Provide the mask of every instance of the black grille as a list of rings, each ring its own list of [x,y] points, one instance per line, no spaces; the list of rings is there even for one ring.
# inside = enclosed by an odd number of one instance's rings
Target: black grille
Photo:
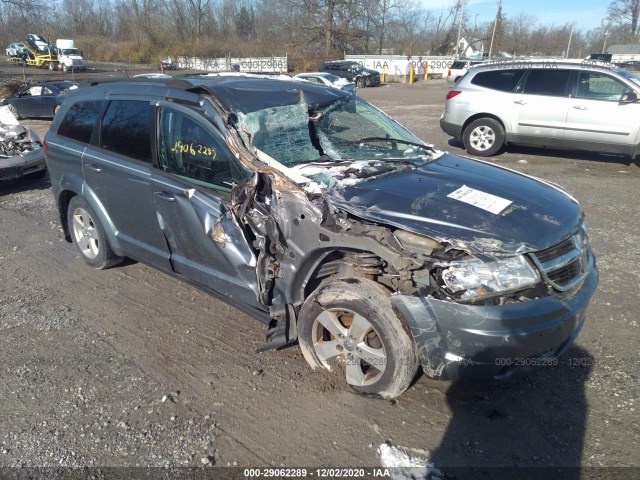
[[[588,247],[579,235],[574,235],[553,246],[535,253],[533,257],[538,267],[545,278],[555,289],[563,291],[571,289],[581,281],[586,274],[588,266]]]
[[[570,282],[582,273],[581,262],[579,258],[569,264],[555,270],[548,272],[548,278],[553,282],[561,286],[564,286]]]
[[[572,237],[568,237],[568,238],[556,245],[544,250],[537,252],[536,256],[541,263],[545,263],[555,258],[557,258],[571,251],[575,248],[574,242]]]

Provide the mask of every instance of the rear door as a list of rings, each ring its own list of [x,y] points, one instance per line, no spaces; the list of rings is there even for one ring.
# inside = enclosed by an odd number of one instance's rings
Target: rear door
[[[157,217],[171,254],[170,260],[173,271],[223,295],[234,298],[254,307],[261,308],[257,298],[258,286],[256,270],[257,260],[249,239],[230,209],[232,186],[247,176],[226,145],[224,138],[209,121],[189,108],[160,101],[158,112],[157,164],[151,177],[154,201]]]
[[[88,146],[82,158],[82,164],[85,183],[109,217],[116,237],[126,255],[170,272],[169,252],[157,219],[150,183],[152,162],[153,108],[149,100],[134,99],[130,96],[117,96],[110,99],[103,114],[98,139]]]
[[[582,149],[593,149],[609,151],[618,151],[626,153],[633,151],[638,143],[638,133],[640,125],[640,104],[636,102],[626,103],[621,101],[622,95],[633,90],[621,80],[607,73],[596,71],[584,70],[576,72],[575,95],[568,110],[566,139],[580,145]]]

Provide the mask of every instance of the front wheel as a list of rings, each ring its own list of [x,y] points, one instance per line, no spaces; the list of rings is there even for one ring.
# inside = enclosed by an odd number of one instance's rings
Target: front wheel
[[[17,108],[12,104],[9,104],[8,107],[9,111],[13,114],[16,119],[20,119],[21,117],[18,112]]]
[[[357,87],[360,88],[365,88],[367,85],[366,79],[363,77],[359,77],[356,82]]]
[[[418,362],[415,344],[394,310],[387,290],[373,281],[361,279],[345,279],[325,282],[308,297],[300,312],[298,324],[299,342],[305,358],[312,368],[342,371],[348,385],[360,394],[379,396],[383,398],[395,398],[407,389],[417,372]]]
[[[504,127],[496,120],[491,118],[481,118],[474,121],[465,128],[463,135],[463,143],[468,153],[478,156],[490,156],[494,155],[500,151],[504,145],[505,139]]]
[[[107,241],[104,230],[96,216],[86,202],[79,197],[75,196],[70,201],[67,212],[67,218],[68,226],[73,242],[80,253],[84,261],[89,265],[98,269],[105,269],[117,264],[122,260],[120,256],[115,255]]]

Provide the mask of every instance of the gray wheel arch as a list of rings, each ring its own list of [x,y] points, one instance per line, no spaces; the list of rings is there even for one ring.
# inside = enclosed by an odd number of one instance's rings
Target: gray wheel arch
[[[76,185],[70,184],[64,185],[64,178],[63,185],[58,196],[58,206],[61,224],[64,232],[65,241],[71,242],[71,236],[68,227],[67,211],[69,203],[73,197],[80,196],[89,206],[92,209],[103,228],[108,241],[111,248],[116,255],[124,256],[118,239],[116,235],[116,228],[103,205],[93,191],[85,184],[78,190]]]

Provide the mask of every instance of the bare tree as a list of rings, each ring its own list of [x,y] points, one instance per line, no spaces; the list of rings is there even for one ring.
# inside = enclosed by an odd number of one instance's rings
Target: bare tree
[[[457,33],[456,27],[456,20],[459,16],[459,12],[462,7],[462,0],[455,0],[448,8],[442,9],[434,23],[434,26],[431,32],[431,44],[430,53],[435,54],[444,54],[448,53],[455,41]]]
[[[628,41],[636,41],[640,33],[640,0],[612,0],[608,8],[608,18],[611,23],[627,26]]]
[[[400,0],[380,0],[379,7],[380,23],[379,44],[378,46],[379,50],[379,54],[381,54],[384,47],[386,25],[389,17],[395,8],[396,9],[400,2]]]
[[[409,0],[397,8],[397,19],[403,34],[404,52],[408,55],[413,55],[416,46],[426,31],[427,27],[431,20],[431,12],[426,12],[420,8],[415,0]]]
[[[520,14],[507,21],[504,48],[508,49],[508,51],[521,55],[529,53],[530,37],[531,31],[537,22],[535,16],[531,14]]]

